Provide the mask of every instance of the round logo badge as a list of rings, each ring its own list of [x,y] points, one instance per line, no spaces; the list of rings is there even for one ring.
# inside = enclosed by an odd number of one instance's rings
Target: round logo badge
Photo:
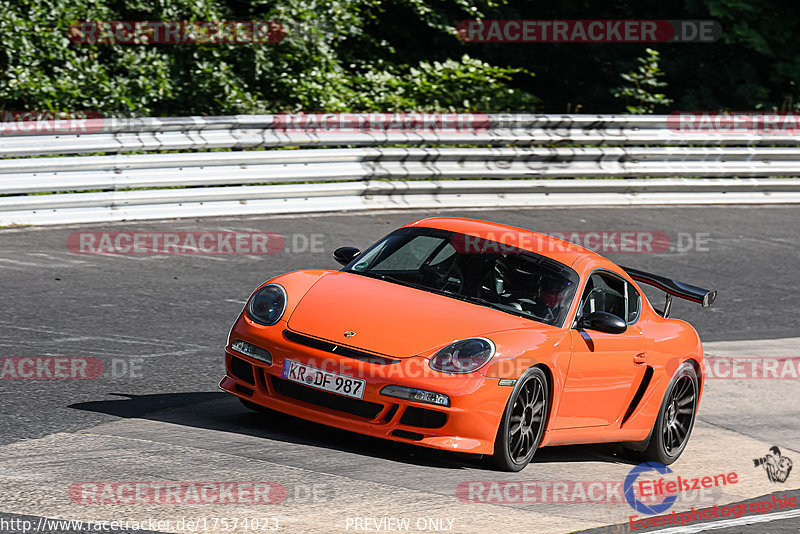
[[[626,477],[624,483],[624,494],[627,501],[632,508],[643,514],[654,515],[662,513],[671,507],[677,499],[677,495],[669,495],[660,503],[649,505],[637,499],[634,493],[634,486],[640,474],[651,471],[655,471],[662,475],[672,473],[671,469],[660,463],[656,462],[648,462],[637,465],[633,468]]]

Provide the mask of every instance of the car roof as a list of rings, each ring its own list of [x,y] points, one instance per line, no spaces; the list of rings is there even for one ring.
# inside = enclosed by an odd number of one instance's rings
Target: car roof
[[[590,250],[576,244],[548,235],[520,228],[493,222],[464,218],[438,217],[432,217],[409,223],[403,227],[422,227],[439,229],[477,237],[515,247],[551,258],[575,269],[582,260],[588,260],[587,264],[582,265],[583,268],[595,268],[599,267],[612,268],[616,271],[621,270],[618,266],[606,258]]]

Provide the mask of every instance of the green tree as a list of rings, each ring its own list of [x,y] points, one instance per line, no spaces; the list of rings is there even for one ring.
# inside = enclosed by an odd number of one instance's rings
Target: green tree
[[[666,106],[674,102],[662,93],[654,92],[660,88],[666,87],[667,83],[661,80],[664,74],[659,67],[659,52],[652,49],[646,48],[646,57],[637,58],[639,64],[637,69],[620,75],[627,84],[611,90],[615,98],[623,98],[627,103],[633,101],[634,105],[627,105],[626,110],[632,114],[644,114],[653,113],[656,106]]]
[[[379,0],[256,0],[247,3],[225,0],[0,0],[0,110],[87,110],[110,114],[165,115],[252,113],[305,110],[322,111],[375,110],[426,110],[533,111],[538,99],[513,85],[515,78],[530,75],[525,69],[502,67],[465,55],[447,22],[470,16],[469,4],[463,0],[447,0],[442,3],[452,15],[429,9],[422,0],[387,2]],[[287,26],[288,36],[277,44],[91,44],[71,42],[67,37],[70,23],[85,20],[276,20]],[[422,37],[456,44],[448,50],[427,49],[427,57],[411,60],[391,33],[383,31],[382,23],[394,16],[386,9],[404,9],[404,25],[423,28]]]

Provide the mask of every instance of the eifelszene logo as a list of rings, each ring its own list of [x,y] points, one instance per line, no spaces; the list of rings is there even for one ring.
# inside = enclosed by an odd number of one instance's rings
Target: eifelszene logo
[[[679,498],[684,502],[692,494],[696,500],[702,494],[719,490],[719,488],[738,483],[738,476],[737,472],[721,473],[710,475],[689,477],[678,475],[674,478],[664,476],[673,474],[672,470],[660,463],[654,462],[638,464],[629,473],[624,482],[624,494],[627,501],[637,512],[650,515],[655,515],[664,512],[674,505]],[[661,476],[657,479],[647,480],[649,471],[654,471]],[[644,474],[644,481],[638,478]]]
[[[630,506],[640,513],[652,515],[658,514],[667,510],[674,504],[677,499],[676,495],[670,495],[664,498],[662,502],[655,504],[646,504],[637,498],[634,491],[635,484],[640,474],[651,471],[655,471],[662,475],[670,474],[673,471],[661,463],[653,462],[649,462],[640,464],[634,467],[625,478],[624,485],[624,494],[626,499]]]

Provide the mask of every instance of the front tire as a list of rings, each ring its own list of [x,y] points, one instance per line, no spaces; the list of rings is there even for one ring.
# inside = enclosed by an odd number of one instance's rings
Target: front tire
[[[674,376],[667,390],[647,448],[642,454],[644,461],[655,461],[667,466],[674,463],[680,456],[685,448],[691,434],[697,410],[699,394],[697,374],[692,364],[688,362],[684,362]]]
[[[546,422],[550,398],[547,378],[541,369],[535,367],[528,370],[518,382],[508,401],[495,441],[494,453],[490,459],[492,464],[500,470],[518,472],[527,466],[535,453],[542,438]]]

